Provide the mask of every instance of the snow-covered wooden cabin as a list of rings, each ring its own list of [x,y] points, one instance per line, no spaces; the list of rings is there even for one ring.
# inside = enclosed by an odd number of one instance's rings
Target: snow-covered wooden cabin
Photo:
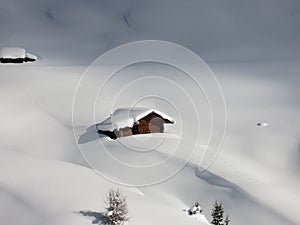
[[[120,137],[128,136],[132,135],[152,133],[164,133],[164,124],[174,124],[175,122],[171,117],[159,111],[154,109],[142,108],[120,108],[115,111],[111,116],[99,124],[97,126],[98,133],[106,135],[113,139]]]

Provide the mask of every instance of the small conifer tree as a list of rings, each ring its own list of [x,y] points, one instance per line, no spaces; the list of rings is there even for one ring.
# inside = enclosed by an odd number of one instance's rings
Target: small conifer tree
[[[110,189],[105,201],[107,205],[107,206],[104,213],[103,211],[103,220],[104,224],[111,225],[121,225],[128,221],[129,220],[128,215],[127,203],[126,198],[122,195],[120,190],[118,189]]]
[[[215,201],[214,205],[212,206],[214,207],[211,214],[212,218],[213,218],[211,222],[214,225],[223,225],[223,216],[224,210],[222,204],[222,202],[218,203],[218,201]]]

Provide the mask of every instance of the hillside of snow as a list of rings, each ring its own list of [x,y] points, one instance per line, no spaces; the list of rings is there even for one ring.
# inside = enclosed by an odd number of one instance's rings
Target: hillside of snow
[[[300,152],[299,57],[299,38],[300,3],[294,0],[257,0],[249,2],[229,1],[175,1],[93,0],[43,0],[39,1],[3,0],[0,4],[0,48],[19,46],[38,56],[40,60],[32,64],[22,65],[0,65],[0,223],[7,225],[75,225],[99,223],[105,194],[112,187],[119,187],[128,199],[130,225],[175,224],[207,224],[187,215],[184,211],[198,201],[207,220],[211,221],[210,211],[215,200],[222,201],[231,218],[232,225],[253,223],[279,225],[299,225]],[[174,42],[189,48],[205,60],[216,76],[225,96],[227,117],[226,130],[222,146],[218,149],[224,128],[222,123],[224,107],[215,84],[201,73],[197,75],[208,94],[215,94],[210,100],[217,118],[212,140],[208,142],[212,125],[209,103],[192,80],[177,68],[160,63],[138,63],[122,69],[107,81],[110,71],[116,67],[115,60],[106,65],[88,67],[95,59],[107,51],[121,44],[144,39],[155,39]],[[132,106],[154,108],[173,118],[177,124],[168,126],[165,134],[155,134],[139,135],[113,140],[98,135],[95,131],[96,124],[106,120],[115,109]],[[104,87],[99,94],[99,87],[105,83]],[[258,122],[269,126],[257,126]]]
[[[2,199],[3,205],[19,203],[7,196],[10,190],[16,190],[15,195],[27,196],[39,194],[38,201],[46,201],[48,193],[52,191],[52,195],[57,195],[51,204],[55,208],[62,204],[55,199],[68,202],[68,207],[63,209],[62,217],[74,216],[72,211],[89,210],[101,211],[102,198],[108,188],[115,185],[106,181],[106,179],[127,183],[156,181],[169,175],[182,166],[186,160],[185,149],[193,148],[189,139],[181,143],[183,149],[179,149],[174,156],[160,166],[154,167],[157,172],[147,170],[124,170],[121,163],[113,163],[104,150],[99,152],[99,139],[92,139],[80,144],[80,151],[86,151],[89,163],[100,166],[99,170],[105,179],[85,168],[86,165],[75,143],[91,124],[87,123],[76,128],[75,134],[79,134],[74,139],[72,131],[71,111],[73,94],[82,71],[81,67],[46,67],[38,65],[23,65],[21,66],[1,66],[1,102],[4,106],[1,112],[1,142],[3,153],[1,168]],[[217,199],[222,200],[234,221],[231,224],[240,224],[247,218],[254,218],[262,224],[297,224],[298,218],[295,205],[299,204],[297,196],[299,184],[297,138],[298,127],[287,121],[297,121],[299,108],[295,107],[295,103],[291,97],[299,94],[294,84],[273,83],[274,89],[266,89],[262,78],[253,81],[253,88],[260,92],[260,98],[253,97],[227,108],[233,112],[229,115],[227,135],[221,153],[206,173],[197,172],[197,165],[199,158],[196,153],[194,160],[179,173],[167,181],[153,186],[140,188],[140,191],[150,198],[154,208],[161,204],[161,200],[156,201],[149,196],[163,196],[166,210],[173,210],[174,220],[177,221],[177,216],[182,217],[181,211],[197,201],[201,203],[208,219],[212,203]],[[151,146],[160,141],[162,138],[159,134],[155,139],[130,137],[122,139],[122,142],[103,139],[105,149],[109,149],[111,154],[125,162],[138,165],[146,165],[165,158],[173,150],[165,146],[174,146],[177,141],[176,136],[162,137],[167,142],[154,151],[143,153],[130,152],[124,146],[149,148],[145,143]],[[92,181],[91,188],[97,189],[91,194],[86,188],[85,173],[69,170],[68,174],[64,174],[64,161],[66,166],[74,164],[79,165],[78,170],[92,174],[95,183],[106,183],[105,188],[95,188]],[[60,187],[71,185],[69,178],[71,176],[83,186],[81,191],[72,189],[67,193],[78,202],[75,206],[62,196]],[[15,211],[14,207],[5,208],[1,212],[1,220],[9,224],[16,224],[10,215]],[[242,78],[235,77],[231,78],[220,76],[220,82],[229,82],[228,88],[233,81],[245,85],[243,89],[250,88],[251,82],[244,83]],[[32,214],[27,212],[27,206],[21,209],[22,215],[17,218],[32,220],[36,217],[36,213]],[[275,113],[264,114],[256,106],[265,107],[266,100],[273,108]],[[255,122],[265,117],[271,125],[266,128],[257,128]],[[135,205],[140,195],[134,192],[132,200],[128,197],[129,205]],[[81,194],[90,196],[92,203],[85,203],[84,199],[76,198]],[[231,88],[227,93],[227,99],[238,98]],[[61,170],[51,166],[51,160],[60,161]],[[238,115],[243,118],[243,123],[236,121],[230,115]],[[56,212],[48,209],[49,205],[45,203],[45,211],[51,214]],[[252,112],[250,116],[244,115],[245,108]],[[42,182],[47,186],[41,189],[37,182]],[[33,162],[21,162],[25,156]],[[290,69],[297,69],[297,65],[288,64]],[[281,112],[288,116],[285,120],[281,119]],[[50,176],[58,180],[46,182]],[[102,114],[103,119],[107,116],[105,109]],[[298,77],[290,75],[290,81]],[[130,210],[132,215],[140,211]],[[35,207],[43,209],[42,203]],[[252,107],[248,104],[252,98]],[[147,220],[152,221],[150,214]],[[201,153],[201,145],[197,152]],[[135,215],[131,223],[135,223]],[[282,145],[286,146],[283,153]],[[288,104],[283,109],[282,104]],[[241,93],[245,93],[241,86]],[[83,122],[86,116],[82,115]],[[81,222],[82,218],[76,216]],[[153,177],[148,175],[157,174]],[[189,221],[192,225],[194,220]],[[177,160],[181,157],[183,161]],[[90,160],[95,160],[94,164]]]
[[[299,27],[300,13],[298,0],[256,0],[244,2],[233,0],[222,1],[214,0],[207,1],[203,0],[189,0],[184,3],[178,0],[129,0],[43,0],[39,1],[31,0],[3,0],[0,4],[0,25],[1,31],[0,42],[2,46],[22,46],[41,57],[56,63],[65,64],[83,63],[88,64],[106,51],[121,44],[133,41],[154,39],[175,42],[191,49],[207,61],[224,60],[271,60],[300,58],[299,52],[294,46],[298,46],[300,34]]]

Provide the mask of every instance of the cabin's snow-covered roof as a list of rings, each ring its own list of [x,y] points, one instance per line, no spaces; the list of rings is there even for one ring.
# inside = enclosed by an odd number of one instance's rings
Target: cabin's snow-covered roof
[[[132,125],[136,122],[137,122],[142,118],[153,112],[159,115],[163,118],[173,123],[176,122],[171,117],[155,109],[143,108],[122,108],[115,110],[113,114],[108,118],[99,124],[97,124],[97,129],[100,130],[106,130],[113,131],[114,129],[118,129],[126,127],[132,127]]]

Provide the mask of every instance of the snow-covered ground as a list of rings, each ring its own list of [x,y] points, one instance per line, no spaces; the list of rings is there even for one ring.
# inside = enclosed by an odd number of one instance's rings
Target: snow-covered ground
[[[291,0],[283,1],[264,0],[241,3],[231,0],[226,2],[212,1],[188,1],[185,5],[180,1],[68,1],[36,1],[9,0],[0,2],[0,47],[11,46],[21,46],[40,56],[42,60],[30,65],[0,65],[0,223],[7,225],[27,224],[34,225],[73,225],[98,223],[104,206],[103,200],[108,188],[119,187],[127,197],[129,209],[130,224],[206,224],[182,212],[197,201],[201,204],[204,216],[211,222],[210,211],[215,200],[221,201],[232,220],[230,224],[249,224],[295,225],[300,223],[298,212],[300,205],[300,148],[299,61],[299,3]],[[208,64],[217,76],[225,96],[227,111],[227,126],[225,138],[220,153],[210,165],[217,152],[211,150],[203,156],[207,138],[206,131],[210,128],[206,113],[207,105],[203,103],[199,112],[202,117],[200,142],[195,146],[195,122],[187,118],[195,118],[188,102],[175,85],[156,80],[159,75],[179,83],[193,96],[193,87],[188,79],[183,79],[177,70],[162,65],[146,63],[123,69],[106,87],[115,95],[132,79],[136,79],[144,72],[158,75],[140,88],[128,88],[114,103],[114,108],[129,107],[137,102],[132,102],[133,96],[149,94],[152,89],[163,90],[156,95],[170,97],[178,110],[156,98],[147,98],[136,105],[151,108],[157,108],[175,119],[176,125],[168,127],[166,134],[158,134],[129,137],[114,141],[96,136],[94,124],[86,115],[94,112],[85,112],[85,106],[91,103],[88,98],[79,105],[75,114],[76,122],[72,121],[73,100],[77,85],[89,63],[107,50],[121,43],[144,39],[160,39],[177,42],[186,46],[208,60]],[[107,95],[96,104],[96,121],[100,122],[107,118],[111,112],[113,96]],[[90,95],[95,84],[101,84],[105,77],[98,76],[86,82],[86,97]],[[119,183],[142,184],[157,183],[149,186],[135,187],[123,186]],[[105,76],[108,68],[96,68]],[[121,159],[124,164],[111,160],[110,156]],[[214,127],[216,134],[222,133],[222,127]],[[211,149],[217,149],[218,143],[213,141]],[[200,159],[205,171],[198,168]],[[126,163],[137,167],[127,169]],[[222,110],[222,106],[217,104],[214,108]],[[101,173],[90,169],[90,164]],[[269,126],[256,126],[259,122]],[[195,147],[196,153],[190,158]],[[155,166],[136,169],[148,165]],[[197,99],[202,102],[203,96]]]
[[[299,110],[296,97],[299,93],[296,83],[297,79],[296,73],[291,72],[286,82],[266,81],[263,74],[274,73],[279,75],[280,71],[275,64],[266,71],[257,64],[236,65],[235,69],[226,70],[227,64],[211,66],[217,70],[227,71],[220,74],[219,78],[224,90],[228,105],[228,130],[221,153],[209,169],[210,172],[198,173],[193,161],[174,177],[163,183],[153,186],[141,188],[138,192],[125,188],[131,210],[132,224],[137,224],[144,218],[150,224],[160,217],[155,214],[171,215],[176,225],[181,217],[187,223],[195,224],[195,220],[183,217],[181,210],[197,201],[201,202],[206,217],[210,218],[210,210],[213,202],[217,199],[223,201],[233,220],[231,224],[240,224],[247,218],[253,218],[261,224],[295,224],[299,222],[297,213],[299,177],[298,137],[299,129],[296,125]],[[34,222],[38,216],[52,215],[55,225],[62,217],[65,224],[88,222],[74,212],[82,210],[100,211],[102,207],[102,198],[108,188],[115,185],[108,182],[87,168],[77,148],[72,131],[71,111],[74,92],[83,68],[79,67],[51,67],[22,65],[22,66],[1,66],[1,102],[3,106],[1,112],[1,171],[2,201],[1,220],[8,224],[17,224],[18,219]],[[144,181],[140,176],[149,173],[164,177],[168,173],[181,166],[182,162],[174,158],[163,164],[163,168],[169,168],[171,171],[161,171],[161,167],[156,167],[157,171],[121,171],[118,162],[114,166],[107,158],[106,152],[94,147],[98,139],[92,140],[80,145],[81,151],[90,150],[91,158],[95,160],[95,164],[101,162],[99,170],[109,178],[116,177],[126,182]],[[144,165],[165,157],[151,150],[147,156],[126,150],[124,144],[133,146],[156,143],[150,140],[137,141],[136,136],[116,141],[104,141],[106,147],[114,155],[131,164]],[[172,146],[177,138],[171,137],[166,139],[172,145],[161,145],[159,150],[169,155],[167,146]],[[280,69],[284,66],[291,71],[299,70],[297,63],[280,64]],[[255,122],[267,119],[270,125],[264,128],[258,128]],[[77,126],[78,134],[84,134],[85,130],[90,124],[82,124],[82,128]],[[256,76],[248,78],[244,71],[251,73],[251,68],[255,69]],[[149,215],[148,210],[143,211],[141,206],[153,208],[153,212]],[[193,148],[187,140],[181,145],[187,148]],[[257,90],[250,96],[248,90]],[[178,151],[178,157],[187,157]],[[37,208],[38,212],[32,211],[32,207]],[[18,217],[12,216],[19,210]],[[92,157],[93,150],[98,157]],[[103,119],[108,115],[103,111]],[[195,164],[199,160],[195,154]],[[239,89],[230,88],[231,84]],[[242,119],[236,121],[237,116]],[[10,204],[14,207],[5,207]],[[152,177],[146,177],[146,181]],[[41,224],[40,220],[35,223]],[[143,197],[139,193],[144,193]],[[148,198],[149,203],[144,198]]]

